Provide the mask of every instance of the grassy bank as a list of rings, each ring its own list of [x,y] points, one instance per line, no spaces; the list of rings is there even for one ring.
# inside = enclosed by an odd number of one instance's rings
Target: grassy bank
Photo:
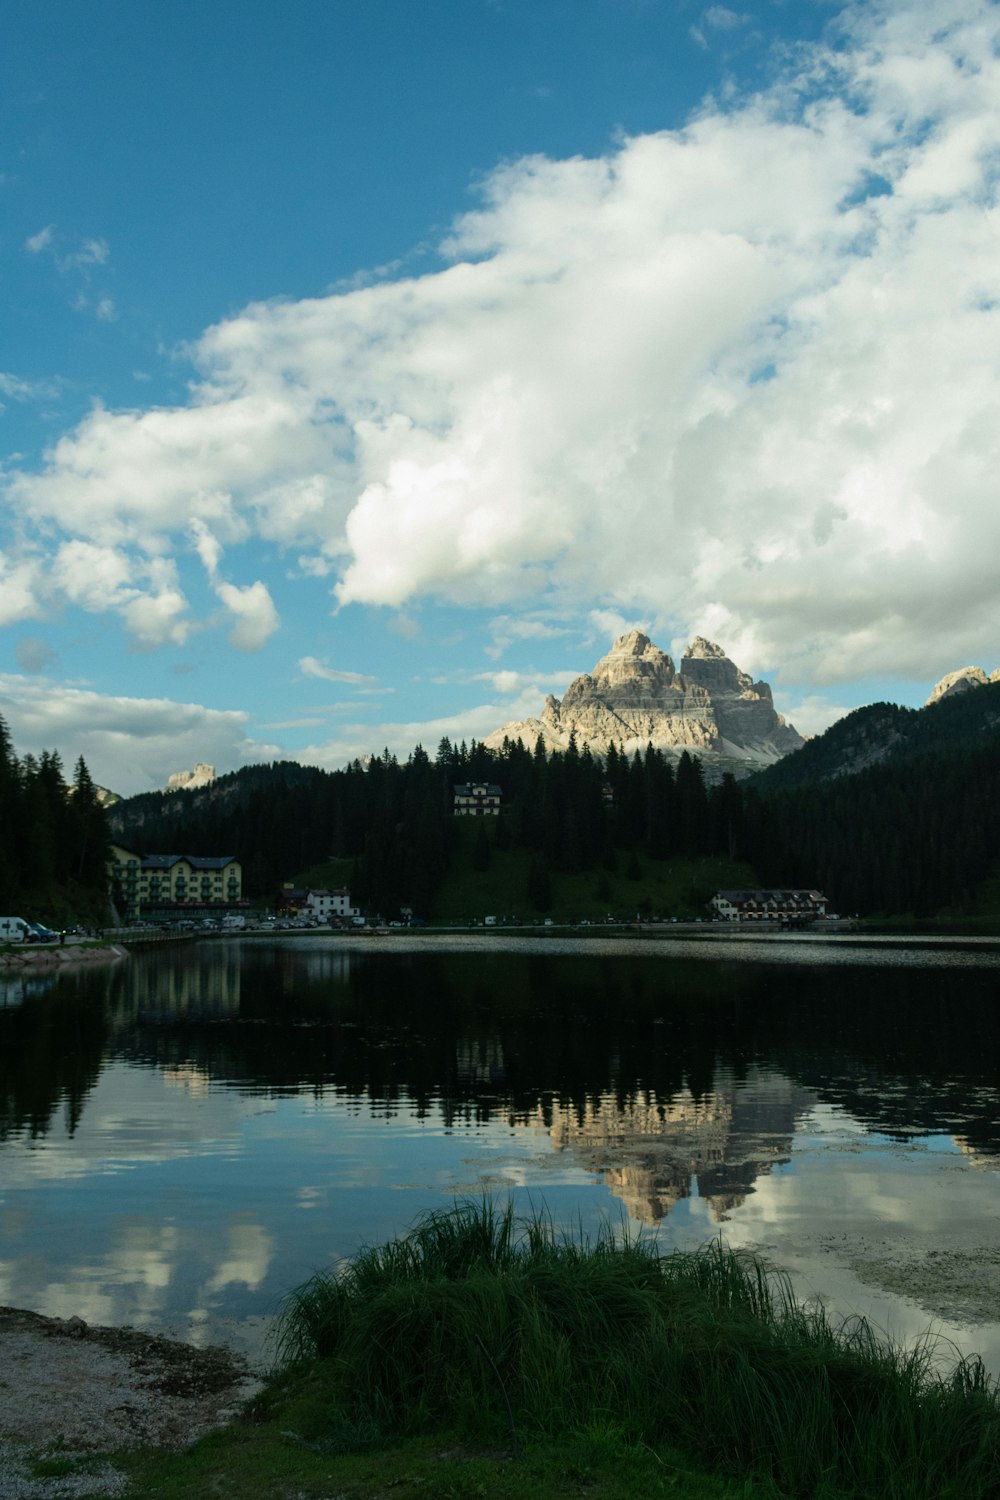
[[[979,1363],[962,1362],[947,1376],[934,1371],[930,1348],[887,1349],[860,1320],[835,1330],[820,1312],[797,1305],[784,1278],[716,1244],[696,1254],[659,1255],[649,1243],[603,1234],[595,1243],[561,1237],[542,1216],[519,1222],[511,1210],[484,1201],[430,1214],[405,1238],[360,1253],[341,1275],[320,1274],[291,1297],[279,1327],[280,1370],[246,1421],[155,1469],[137,1467],[138,1494],[188,1493],[371,1496],[384,1493],[511,1497],[665,1495],[710,1497],[923,1500],[985,1500],[1000,1493],[1000,1405]]]
[[[586,921],[602,923],[609,914],[626,920],[657,917],[704,918],[709,915],[707,903],[718,888],[757,884],[750,867],[720,858],[654,860],[641,856],[632,861],[621,858],[616,868],[571,872],[553,869],[548,872],[549,900],[542,908],[529,899],[532,856],[525,850],[492,848],[488,868],[476,869],[474,820],[465,820],[465,826],[460,827],[449,873],[434,899],[433,921],[466,923],[482,919],[487,914],[530,921],[549,915],[558,923]]]

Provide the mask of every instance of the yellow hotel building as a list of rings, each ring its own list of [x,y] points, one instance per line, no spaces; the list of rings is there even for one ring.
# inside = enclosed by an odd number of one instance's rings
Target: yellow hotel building
[[[144,855],[118,845],[112,845],[109,871],[112,896],[121,919],[132,921],[155,914],[165,915],[184,909],[206,907],[227,908],[242,902],[242,870],[240,862],[232,856]]]

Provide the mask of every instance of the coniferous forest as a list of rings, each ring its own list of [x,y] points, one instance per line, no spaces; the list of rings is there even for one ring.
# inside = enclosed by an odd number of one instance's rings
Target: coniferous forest
[[[582,872],[649,872],[651,862],[706,859],[734,862],[763,886],[817,886],[840,912],[874,916],[967,915],[989,900],[989,882],[1000,875],[1000,724],[990,719],[990,704],[1000,707],[1000,690],[984,689],[975,716],[960,701],[923,711],[897,710],[911,727],[892,738],[887,758],[860,771],[829,774],[830,746],[818,755],[825,775],[795,779],[794,762],[817,754],[822,738],[758,777],[740,783],[728,775],[709,785],[698,758],[683,753],[676,764],[652,747],[629,758],[612,748],[604,761],[573,745],[553,754],[506,741],[499,751],[442,740],[433,759],[419,746],[404,762],[388,752],[331,773],[290,763],[248,768],[191,793],[159,793],[131,799],[112,810],[116,838],[146,851],[235,854],[243,862],[245,887],[250,895],[267,895],[294,874],[333,858],[344,862],[353,896],[360,906],[389,916],[405,904],[419,915],[434,916],[436,899],[456,859],[472,881],[502,851],[521,850],[527,862],[519,906],[533,914],[551,909],[553,881]],[[502,791],[502,814],[462,828],[453,811],[454,786],[467,781],[494,782]],[[827,731],[845,763],[845,745],[869,739],[883,704]]]
[[[699,759],[683,753],[676,762],[654,747],[628,757],[613,747],[604,759],[574,745],[552,754],[506,741],[499,751],[442,739],[433,758],[419,746],[403,761],[388,751],[332,772],[288,762],[248,767],[193,791],[142,794],[104,809],[82,757],[68,783],[56,752],[18,758],[0,720],[0,910],[54,921],[106,919],[106,868],[110,839],[142,853],[235,854],[242,864],[245,896],[269,900],[284,883],[336,860],[336,871],[362,909],[389,917],[405,906],[426,919],[451,914],[440,903],[459,879],[472,885],[499,862],[517,872],[516,909],[530,917],[552,910],[560,882],[586,874],[597,893],[630,879],[630,903],[639,909],[643,881],[679,862],[689,871],[704,861],[704,880],[689,879],[687,910],[698,911],[729,870],[731,883],[817,887],[840,912],[875,917],[1000,914],[1000,685],[920,712],[879,705],[852,713],[824,735],[755,778],[708,780]],[[502,794],[500,817],[461,819],[454,815],[454,787],[463,782],[496,783]]]
[[[106,815],[83,757],[78,758],[71,782],[67,782],[58,753],[45,751],[38,757],[16,755],[6,725],[0,719],[0,912],[60,924],[72,920],[100,923],[107,921],[107,867],[110,838]]]

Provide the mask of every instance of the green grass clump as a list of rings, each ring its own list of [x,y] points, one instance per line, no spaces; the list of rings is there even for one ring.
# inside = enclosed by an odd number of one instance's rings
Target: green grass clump
[[[622,1445],[671,1446],[721,1473],[755,1477],[794,1497],[878,1496],[882,1500],[985,1500],[1000,1493],[1000,1413],[996,1393],[978,1361],[964,1362],[947,1379],[935,1373],[932,1347],[903,1350],[882,1344],[862,1320],[835,1330],[821,1312],[797,1305],[786,1278],[717,1243],[695,1253],[661,1255],[650,1241],[604,1231],[593,1241],[559,1234],[542,1213],[520,1221],[511,1208],[484,1199],[429,1214],[404,1238],[362,1252],[339,1274],[318,1275],[290,1297],[279,1324],[279,1354],[287,1365],[310,1360],[319,1390],[314,1438],[352,1432],[412,1437],[447,1425],[471,1441],[520,1443],[613,1432]]]

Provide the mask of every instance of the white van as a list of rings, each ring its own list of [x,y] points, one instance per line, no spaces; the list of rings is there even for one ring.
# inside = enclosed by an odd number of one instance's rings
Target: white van
[[[13,916],[2,916],[0,920],[0,943],[22,942],[27,940],[29,925],[24,918]]]

